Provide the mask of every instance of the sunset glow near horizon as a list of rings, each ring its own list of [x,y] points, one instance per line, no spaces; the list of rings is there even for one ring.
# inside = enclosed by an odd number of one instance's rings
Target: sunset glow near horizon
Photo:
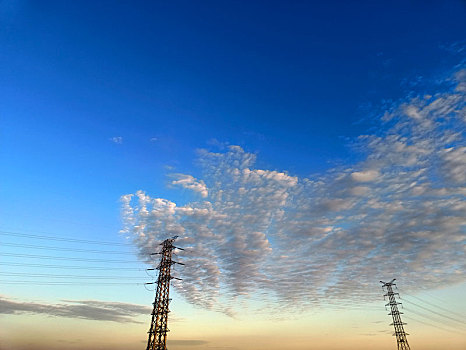
[[[2,1],[0,5],[1,138],[0,255],[0,350],[145,350],[154,293],[155,272],[145,270],[157,266],[161,241],[177,235],[175,259],[186,265],[174,267],[172,282],[168,340],[168,350],[306,350],[397,349],[381,282],[396,279],[410,349],[464,349],[466,345],[466,261],[465,257],[466,209],[466,6],[464,2],[394,2],[296,1],[116,2]]]

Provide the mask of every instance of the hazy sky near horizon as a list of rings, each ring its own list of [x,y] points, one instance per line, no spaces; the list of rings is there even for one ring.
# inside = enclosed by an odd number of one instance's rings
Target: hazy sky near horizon
[[[163,239],[179,234],[178,245],[187,249],[176,256],[187,265],[173,272],[184,281],[174,283],[169,326],[169,350],[392,349],[396,346],[379,281],[397,278],[409,340],[413,349],[463,349],[466,345],[466,282],[464,249],[466,224],[466,20],[466,4],[461,1],[435,2],[257,1],[92,2],[28,1],[0,1],[0,165],[0,350],[41,349],[139,349],[145,346],[153,293],[142,285],[156,277],[144,269],[157,263],[148,257]]]

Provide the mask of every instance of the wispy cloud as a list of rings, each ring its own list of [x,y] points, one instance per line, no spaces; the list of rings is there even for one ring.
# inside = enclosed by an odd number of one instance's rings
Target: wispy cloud
[[[122,144],[123,142],[123,137],[119,136],[114,136],[116,137],[110,137],[112,138],[108,139],[114,143],[118,144]]]
[[[89,300],[77,301],[66,300],[61,303],[56,304],[52,304],[33,302],[21,302],[0,296],[0,314],[21,314],[25,313],[42,314],[53,316],[61,317],[78,318],[92,320],[122,322],[135,322],[134,317],[141,315],[149,315],[151,311],[150,307],[135,304]]]
[[[171,340],[170,339],[166,342],[168,342],[168,345],[177,346],[184,346],[188,347],[204,345],[208,344],[208,342],[207,341],[199,340],[175,340],[177,339]]]
[[[381,133],[360,136],[357,141],[358,149],[365,154],[362,162],[334,169],[311,178],[299,178],[283,172],[255,168],[256,156],[237,146],[230,146],[219,154],[203,150],[199,152],[199,163],[203,172],[202,179],[177,174],[177,184],[203,194],[204,200],[178,206],[170,200],[151,197],[142,191],[122,197],[125,226],[123,232],[132,236],[143,260],[157,248],[160,241],[170,236],[179,235],[179,245],[187,249],[178,255],[187,265],[176,272],[185,280],[174,285],[192,303],[234,314],[234,308],[226,306],[246,295],[258,295],[264,298],[277,298],[287,304],[299,301],[301,305],[341,302],[348,299],[372,300],[379,297],[378,280],[396,277],[402,281],[404,290],[445,286],[464,281],[466,276],[464,249],[466,218],[466,162],[465,139],[466,113],[464,88],[453,88],[430,96],[420,96],[397,104],[381,118]],[[465,74],[456,74],[457,86],[464,84]]]

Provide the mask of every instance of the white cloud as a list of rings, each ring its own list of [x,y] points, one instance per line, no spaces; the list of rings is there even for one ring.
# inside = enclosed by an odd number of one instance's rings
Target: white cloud
[[[207,188],[205,184],[202,180],[196,180],[193,176],[185,174],[172,174],[172,176],[176,179],[171,182],[172,185],[178,185],[184,188],[200,193],[203,198],[204,196],[204,198],[208,196],[208,192]]]
[[[442,154],[442,158],[443,162],[442,167],[443,175],[453,182],[464,185],[466,182],[466,147],[451,147],[444,150]]]
[[[406,115],[412,118],[419,119],[423,118],[422,117],[422,115],[420,114],[417,106],[408,104],[409,105],[404,106],[404,111]]]
[[[369,190],[370,192],[370,187],[364,186],[356,186],[351,189],[351,194],[357,196],[362,196],[368,194]]]
[[[287,307],[295,301],[301,306],[339,302],[347,299],[370,300],[379,299],[378,280],[397,277],[406,291],[421,288],[437,288],[464,281],[466,277],[463,246],[465,238],[466,219],[465,138],[463,132],[466,123],[464,91],[452,90],[425,98],[415,98],[401,104],[383,117],[384,133],[360,137],[361,148],[368,151],[363,161],[341,169],[333,169],[312,179],[300,178],[281,172],[255,168],[256,155],[246,152],[240,146],[229,146],[224,152],[216,153],[203,150],[199,152],[202,180],[179,173],[172,183],[201,193],[203,200],[180,206],[169,200],[151,197],[143,192],[122,196],[125,225],[123,232],[130,235],[139,249],[141,259],[148,261],[148,254],[158,248],[160,241],[170,236],[179,235],[178,245],[186,248],[178,257],[187,265],[176,271],[184,280],[174,285],[189,302],[229,313],[236,311],[234,306],[246,296],[270,300],[278,299]]]
[[[123,137],[119,136],[114,136],[116,137],[111,137],[110,140],[111,141],[114,143],[118,144],[122,144],[123,142]]]
[[[455,74],[455,78],[457,82],[458,80],[458,86],[457,84],[456,90],[460,92],[466,92],[466,69],[461,69]]]
[[[375,170],[367,170],[365,171],[353,172],[351,175],[352,179],[357,182],[367,182],[374,181],[377,177],[379,174],[379,172]]]

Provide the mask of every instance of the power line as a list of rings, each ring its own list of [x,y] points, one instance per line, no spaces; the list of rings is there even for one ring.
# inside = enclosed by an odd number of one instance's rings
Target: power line
[[[440,306],[439,306],[427,301],[415,296],[409,294],[405,294],[408,295],[410,297],[420,301],[433,307],[435,307],[439,309],[449,313],[460,317],[464,317],[464,315],[462,315],[453,311],[447,309]]]
[[[426,314],[417,310],[415,310],[405,307],[405,310],[415,314],[423,318],[427,319],[432,322],[438,323],[440,325],[445,326],[459,330],[463,331],[465,330],[458,325],[449,323],[447,325],[444,320],[437,318],[435,318],[431,315]]]
[[[58,237],[60,236],[42,235],[29,234],[18,232],[12,231],[8,231],[0,230],[0,235],[5,236],[12,236],[28,238],[44,240],[60,241],[77,243],[94,244],[105,245],[124,246],[128,246],[128,243],[123,243],[104,241],[92,240],[80,239],[70,238]]]
[[[432,310],[421,305],[415,303],[411,301],[404,299],[403,300],[411,304],[427,311],[435,314],[448,319],[458,322],[462,324],[466,324],[466,322],[457,319],[436,311],[434,310]]]
[[[404,316],[404,318],[409,319],[415,322],[421,323],[425,325],[433,327],[437,329],[440,329],[444,331],[459,334],[463,334],[461,332],[444,328],[440,326],[432,324],[431,323],[420,320],[417,319],[409,316]]]
[[[117,282],[87,282],[83,281],[77,282],[64,282],[60,281],[54,282],[45,282],[30,280],[32,281],[26,280],[15,281],[7,280],[0,280],[0,283],[8,285],[39,285],[70,286],[76,286],[74,285],[85,286],[89,285],[96,286],[102,286],[125,285],[145,285],[145,283]]]
[[[86,226],[95,228],[97,226],[103,228],[110,229],[114,229],[114,226],[104,224],[97,222],[98,223],[92,222],[92,223],[84,221],[75,221],[67,219],[59,218],[55,216],[51,216],[47,217],[42,216],[41,219],[48,222],[52,221],[65,223],[69,224]],[[36,218],[36,216],[30,215],[29,215],[22,213],[20,218]],[[35,230],[26,230],[28,231],[44,233],[49,233],[47,232]]]
[[[39,255],[27,254],[5,253],[0,253],[0,255],[6,256],[17,257],[29,258],[44,259],[48,260],[51,259],[59,260],[80,261],[94,262],[117,263],[136,263],[140,264],[141,262],[130,260],[123,260],[119,259],[119,260],[96,259],[87,258],[65,257],[59,256]]]
[[[26,244],[22,244],[6,242],[2,242],[1,245],[3,246],[18,247],[23,248],[42,249],[60,251],[70,251],[70,248],[62,247],[46,246],[36,245]],[[73,253],[74,252],[86,252],[104,254],[128,254],[128,252],[122,252],[101,250],[89,249],[72,248]]]
[[[34,278],[66,278],[89,279],[132,279],[145,280],[146,276],[139,277],[135,276],[112,276],[104,275],[106,276],[100,275],[84,275],[62,274],[63,275],[58,274],[36,273],[18,273],[0,272],[0,276],[7,276],[11,277],[18,276]]]
[[[49,268],[60,269],[64,269],[64,270],[68,269],[91,270],[111,270],[114,268],[99,266],[75,266],[77,265],[69,266],[64,265],[46,264],[38,264],[16,263],[11,263],[9,262],[5,263],[1,262],[0,266],[11,266],[32,267]],[[145,269],[139,268],[119,267],[116,269],[120,270],[143,271],[147,270]]]
[[[430,293],[425,292],[427,291],[422,291],[424,295],[425,294],[431,298],[436,300],[444,304],[445,305],[449,305],[449,303],[448,303],[444,300]]]

